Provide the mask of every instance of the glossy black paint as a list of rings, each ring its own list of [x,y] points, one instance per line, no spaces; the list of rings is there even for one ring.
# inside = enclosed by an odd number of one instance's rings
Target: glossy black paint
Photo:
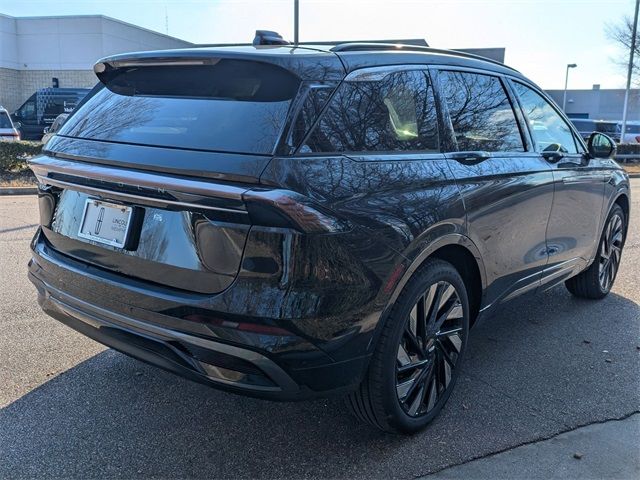
[[[610,159],[590,158],[581,139],[575,139],[580,152],[551,158],[536,146],[531,127],[511,83],[515,79],[537,89],[513,69],[454,55],[407,52],[332,52],[281,46],[216,50],[198,49],[111,57],[101,62],[117,68],[119,62],[145,62],[232,57],[270,62],[291,70],[303,80],[273,155],[252,155],[118,143],[56,136],[32,166],[40,181],[41,228],[33,239],[30,278],[38,288],[41,305],[49,314],[103,343],[190,378],[233,391],[276,399],[296,399],[354,389],[364,374],[388,309],[412,274],[431,254],[467,264],[464,277],[472,294],[473,319],[488,315],[499,302],[551,286],[591,264],[604,219],[615,201],[628,210],[628,176]],[[432,82],[440,152],[402,151],[312,153],[300,147],[345,76],[365,67],[419,70]],[[520,151],[458,151],[460,123],[452,122],[438,73],[447,69],[497,77],[504,93],[500,108],[513,108],[508,127],[520,137]],[[134,252],[96,245],[77,237],[80,207],[86,198],[100,197],[144,210],[139,246]],[[192,346],[204,339],[222,350]],[[131,339],[137,335],[146,339],[137,344]],[[314,88],[325,92],[311,99]]]

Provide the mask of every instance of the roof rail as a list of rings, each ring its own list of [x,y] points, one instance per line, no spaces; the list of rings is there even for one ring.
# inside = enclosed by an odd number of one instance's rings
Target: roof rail
[[[391,50],[398,51],[414,51],[426,53],[441,54],[445,54],[460,57],[474,59],[483,61],[502,66],[506,68],[519,73],[516,69],[496,60],[491,59],[483,56],[455,50],[440,49],[415,45],[401,44],[377,43],[341,43],[329,49],[334,52],[367,51],[387,51]]]

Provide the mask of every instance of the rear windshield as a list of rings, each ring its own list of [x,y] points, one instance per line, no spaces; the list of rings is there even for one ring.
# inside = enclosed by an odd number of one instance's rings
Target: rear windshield
[[[72,115],[60,131],[60,135],[81,138],[159,146],[230,152],[265,154],[272,152],[283,128],[291,102],[298,90],[300,80],[290,72],[270,64],[240,60],[215,60],[211,65],[150,66],[119,69],[106,81],[106,88],[101,89]]]
[[[4,129],[8,128],[12,128],[12,124],[7,112],[2,111],[1,113],[0,111],[0,128]]]

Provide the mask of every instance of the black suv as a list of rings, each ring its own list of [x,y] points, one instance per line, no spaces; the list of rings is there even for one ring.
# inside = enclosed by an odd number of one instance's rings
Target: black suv
[[[471,55],[425,48],[343,43],[334,47],[261,46],[187,49],[111,56],[94,65],[99,83],[30,166],[38,177],[41,227],[33,240],[29,276],[37,288],[41,306],[48,314],[87,336],[134,357],[220,389],[271,399],[291,400],[341,393],[359,418],[387,431],[414,432],[432,420],[447,400],[459,374],[471,326],[505,301],[564,282],[573,295],[589,298],[604,298],[616,278],[629,218],[629,179],[611,158],[615,145],[603,133],[592,134],[587,146],[568,120],[542,91],[515,70]]]

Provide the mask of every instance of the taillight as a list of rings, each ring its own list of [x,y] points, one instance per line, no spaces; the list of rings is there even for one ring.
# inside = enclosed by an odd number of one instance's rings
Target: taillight
[[[635,139],[637,143],[640,143],[640,134],[639,136],[635,136]]]

